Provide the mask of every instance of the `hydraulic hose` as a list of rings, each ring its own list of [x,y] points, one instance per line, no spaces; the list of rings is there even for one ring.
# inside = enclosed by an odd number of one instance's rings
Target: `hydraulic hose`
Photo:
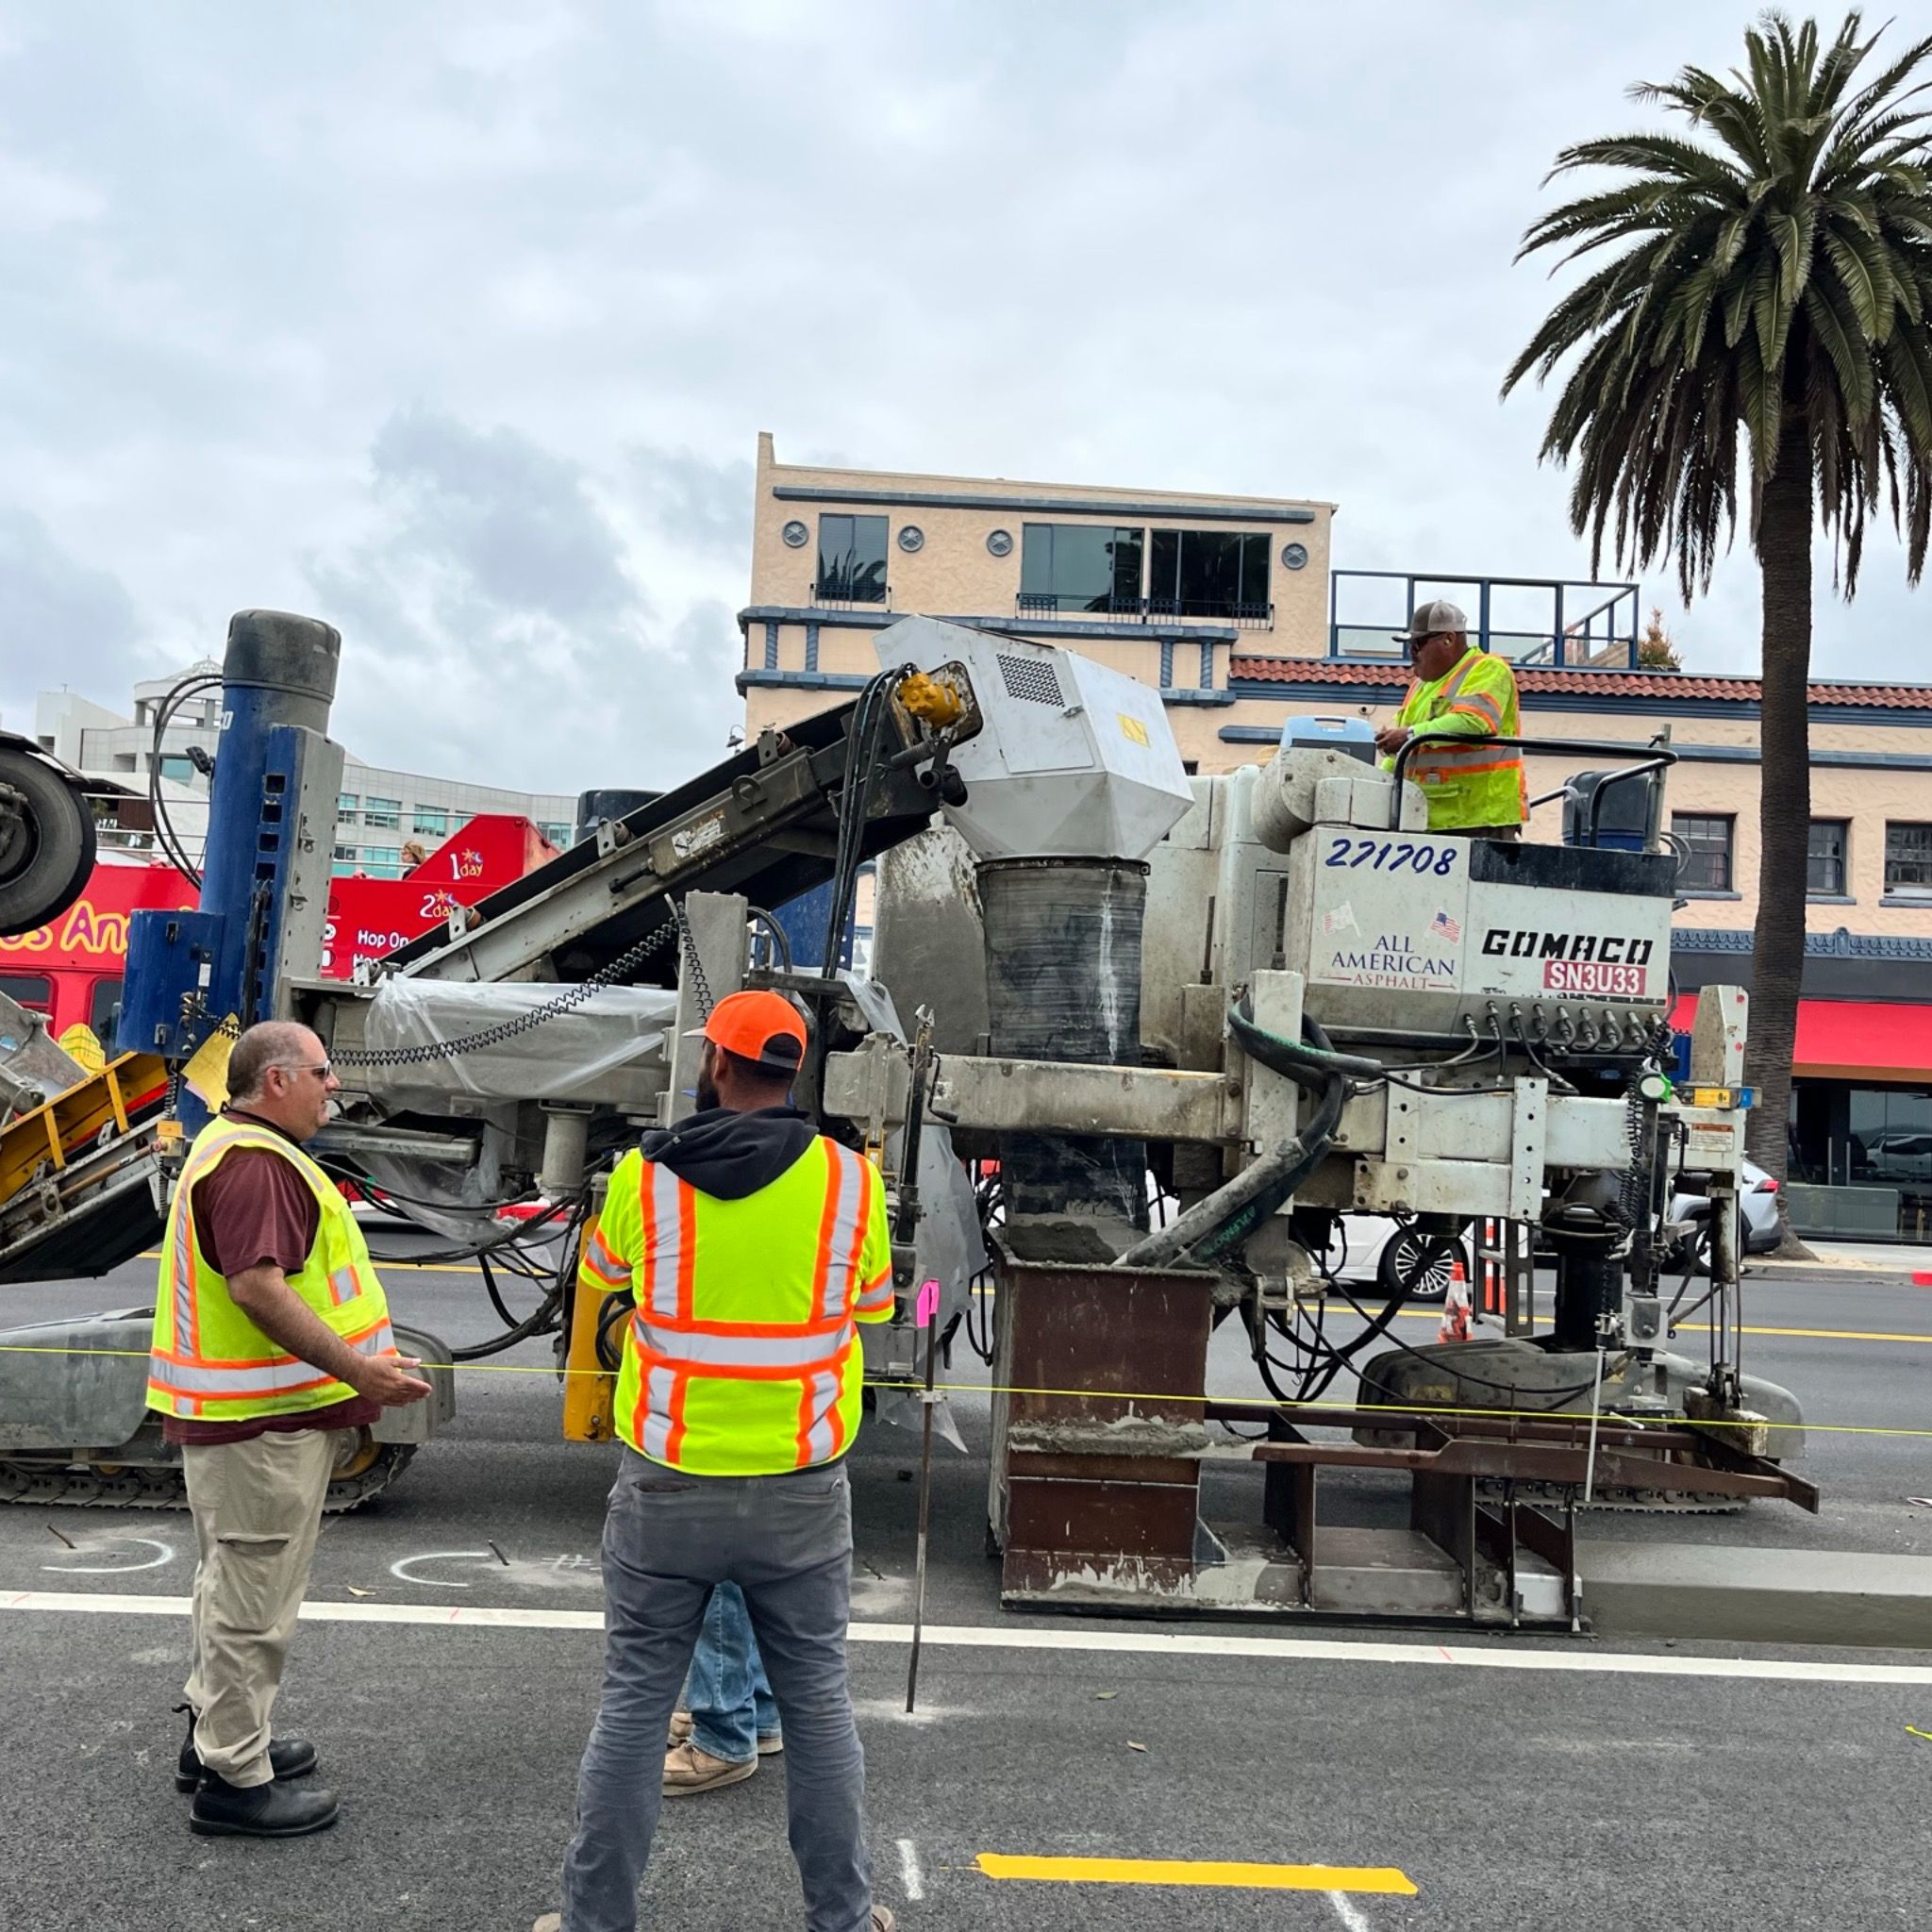
[[[1332,1054],[1318,1024],[1305,1018],[1304,1026],[1313,1044],[1306,1048],[1258,1027],[1238,1007],[1229,1017],[1237,1041],[1255,1060],[1321,1096],[1314,1113],[1302,1131],[1281,1141],[1272,1152],[1160,1229],[1150,1234],[1121,1256],[1115,1266],[1145,1269],[1171,1266],[1195,1249],[1201,1260],[1210,1260],[1246,1241],[1295,1191],[1326,1155],[1338,1128],[1347,1091],[1348,1057]]]
[[[1336,1074],[1380,1081],[1389,1071],[1380,1061],[1363,1057],[1340,1053],[1330,1046],[1324,1030],[1311,1017],[1303,1018],[1307,1043],[1293,1041],[1255,1024],[1249,1000],[1245,995],[1228,1013],[1230,1034],[1252,1059],[1312,1091],[1321,1091],[1328,1078]]]

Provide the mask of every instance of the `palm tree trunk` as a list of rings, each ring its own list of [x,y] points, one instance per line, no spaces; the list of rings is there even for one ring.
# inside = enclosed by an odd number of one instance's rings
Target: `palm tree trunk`
[[[1762,697],[1760,729],[1760,850],[1746,1077],[1757,1091],[1746,1136],[1750,1157],[1782,1182],[1786,1175],[1791,1069],[1804,962],[1810,793],[1807,700],[1811,634],[1813,477],[1806,422],[1798,408],[1788,408],[1774,473],[1762,486],[1756,540],[1762,587]]]

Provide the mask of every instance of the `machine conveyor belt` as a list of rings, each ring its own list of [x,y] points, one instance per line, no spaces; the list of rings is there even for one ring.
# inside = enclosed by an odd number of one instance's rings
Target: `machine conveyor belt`
[[[694,890],[742,894],[754,904],[773,908],[831,879],[855,700],[787,726],[610,824],[607,837],[587,840],[479,903],[463,932],[441,924],[387,956],[386,968],[408,974],[472,981],[530,976],[582,980],[663,923],[666,899]],[[889,759],[874,768],[861,855],[868,858],[923,829],[937,806],[933,791],[910,765]]]

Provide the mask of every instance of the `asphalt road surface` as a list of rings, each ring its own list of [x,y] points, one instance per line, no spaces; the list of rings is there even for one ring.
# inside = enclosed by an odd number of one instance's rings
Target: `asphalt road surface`
[[[970,1453],[941,1452],[919,1713],[903,1713],[916,1505],[916,1441],[869,1425],[853,1455],[858,1537],[852,1670],[868,1758],[877,1891],[908,1927],[1402,1928],[1869,1927],[1923,1924],[1932,1734],[1932,1651],[1716,1654],[1711,1646],[1469,1640],[1418,1632],[1021,1618],[1001,1613],[983,1545],[985,1398],[954,1398]],[[185,1515],[31,1508],[0,1511],[0,1641],[7,1661],[0,1924],[41,1931],[524,1927],[549,1907],[599,1671],[597,1541],[612,1452],[558,1441],[557,1382],[541,1373],[465,1374],[457,1422],[378,1503],[325,1526],[278,1717],[319,1741],[344,1816],[332,1833],[280,1846],[192,1839],[170,1781],[192,1550]],[[1857,1429],[1932,1426],[1932,1290],[1783,1280],[1751,1288],[1747,1365],[1797,1390],[1811,1418]],[[803,1924],[783,1829],[782,1757],[733,1790],[669,1807],[643,1896],[645,1927],[780,1928]],[[1827,1491],[1823,1519],[1762,1507],[1724,1519],[1603,1520],[1602,1532],[1932,1552],[1932,1441],[1815,1432],[1805,1467]],[[398,1313],[458,1343],[495,1325],[471,1273],[391,1271]],[[108,1282],[0,1290],[0,1321],[142,1302],[152,1275],[139,1263]],[[1255,1392],[1233,1337],[1216,1344],[1214,1388]],[[1238,1471],[1217,1478],[1216,1510],[1258,1510]],[[541,1368],[543,1344],[499,1358],[508,1368]],[[954,1379],[985,1379],[962,1348]]]

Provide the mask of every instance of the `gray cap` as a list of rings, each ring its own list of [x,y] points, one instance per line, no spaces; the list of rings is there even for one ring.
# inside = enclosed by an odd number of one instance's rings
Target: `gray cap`
[[[1466,614],[1459,607],[1445,599],[1436,599],[1422,605],[1413,612],[1407,631],[1394,635],[1397,641],[1411,642],[1435,634],[1467,634],[1468,621]]]

